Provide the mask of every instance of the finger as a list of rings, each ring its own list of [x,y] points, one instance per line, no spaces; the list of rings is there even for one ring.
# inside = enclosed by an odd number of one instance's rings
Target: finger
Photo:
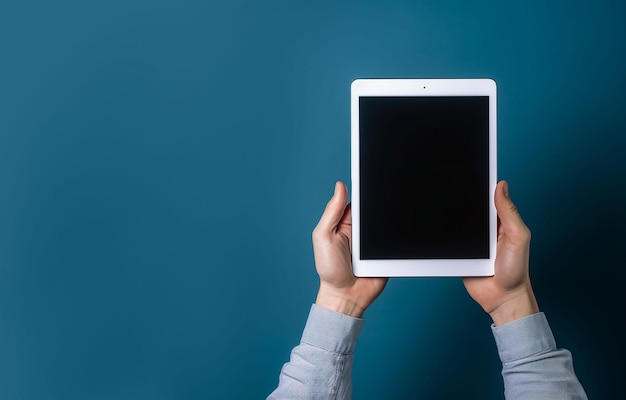
[[[343,214],[339,223],[337,227],[338,232],[342,232],[348,240],[348,244],[351,250],[352,246],[351,240],[352,234],[352,220],[351,203],[348,203],[344,210]]]
[[[316,228],[323,232],[328,232],[335,229],[341,220],[346,206],[347,196],[347,187],[341,182],[336,182],[333,196],[327,204],[324,212]]]
[[[343,214],[339,223],[338,224],[351,226],[352,222],[351,203],[348,203],[346,207],[344,209]]]
[[[509,196],[508,191],[508,181],[500,181],[496,188],[494,199],[497,212],[501,227],[507,230],[526,230],[527,228],[521,217],[517,208]]]

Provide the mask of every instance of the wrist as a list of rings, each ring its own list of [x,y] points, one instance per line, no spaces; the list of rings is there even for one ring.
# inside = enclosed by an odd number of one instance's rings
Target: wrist
[[[361,307],[356,300],[350,298],[349,296],[321,286],[318,292],[315,304],[335,312],[341,313],[356,318],[361,318],[366,308]]]
[[[504,301],[489,314],[493,321],[495,326],[500,326],[513,321],[538,313],[539,311],[538,305],[533,292],[531,288],[525,288],[525,289],[511,296]]]

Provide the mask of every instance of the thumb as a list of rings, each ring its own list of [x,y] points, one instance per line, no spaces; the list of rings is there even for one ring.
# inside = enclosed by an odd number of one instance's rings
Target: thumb
[[[500,223],[506,230],[515,229],[526,229],[526,227],[517,208],[509,196],[508,186],[508,182],[503,180],[498,183],[496,189],[494,199],[495,205]]]
[[[344,215],[348,195],[346,186],[341,182],[336,182],[333,196],[328,203],[317,227],[322,232],[329,232],[336,228]]]

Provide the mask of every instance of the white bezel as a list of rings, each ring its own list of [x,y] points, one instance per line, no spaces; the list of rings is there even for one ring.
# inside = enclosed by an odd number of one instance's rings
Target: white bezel
[[[497,215],[493,198],[497,181],[497,140],[496,83],[490,79],[356,79],[351,86],[351,169],[352,191],[352,249],[353,271],[356,276],[370,277],[377,276],[392,277],[407,276],[489,276],[494,274],[494,263],[496,254],[497,232]],[[360,96],[489,96],[489,175],[490,201],[489,221],[490,233],[490,259],[456,259],[418,260],[360,260],[360,195],[359,166],[359,100]]]

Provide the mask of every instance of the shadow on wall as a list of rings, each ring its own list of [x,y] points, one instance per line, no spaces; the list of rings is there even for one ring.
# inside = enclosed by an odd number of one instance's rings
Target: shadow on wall
[[[616,345],[623,341],[622,333],[612,327],[618,315],[622,315],[625,307],[623,283],[626,279],[626,239],[624,227],[626,223],[623,183],[604,175],[592,180],[564,180],[554,187],[554,196],[558,197],[558,207],[551,208],[551,213],[537,223],[534,236],[533,253],[531,257],[534,285],[542,310],[547,314],[559,346],[572,350],[575,370],[590,398],[610,398],[610,382],[618,382],[622,377],[623,366],[617,365],[617,360],[623,360],[626,355],[622,346]]]

